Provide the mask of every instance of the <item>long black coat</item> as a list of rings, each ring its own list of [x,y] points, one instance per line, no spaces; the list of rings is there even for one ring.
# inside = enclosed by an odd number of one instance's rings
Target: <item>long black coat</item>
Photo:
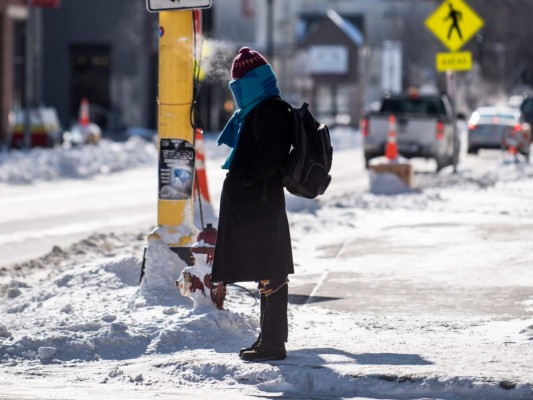
[[[286,213],[284,192],[281,182],[280,168],[286,160],[290,147],[290,132],[293,121],[292,112],[283,102],[270,100],[258,106],[248,114],[242,130],[233,160],[223,185],[221,198],[217,240],[213,265],[212,280],[218,282],[256,281],[284,277],[294,272],[289,227]],[[255,120],[256,124],[255,132],[251,126]]]

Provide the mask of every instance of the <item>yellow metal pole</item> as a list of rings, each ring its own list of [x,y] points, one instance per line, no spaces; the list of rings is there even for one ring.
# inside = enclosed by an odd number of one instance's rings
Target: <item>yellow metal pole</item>
[[[171,247],[187,247],[195,241],[198,231],[194,225],[194,209],[192,195],[194,172],[194,130],[191,124],[191,110],[193,99],[193,69],[194,47],[193,11],[164,11],[159,14],[160,24],[159,57],[158,126],[159,158],[158,227],[150,237],[161,238]]]

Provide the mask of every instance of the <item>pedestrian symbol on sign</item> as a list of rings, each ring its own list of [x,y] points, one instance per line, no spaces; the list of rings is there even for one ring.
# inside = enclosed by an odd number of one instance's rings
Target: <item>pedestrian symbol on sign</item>
[[[453,52],[458,50],[483,26],[484,22],[468,4],[463,0],[444,0],[436,10],[429,15],[425,22],[425,24],[446,47]]]
[[[452,32],[455,28],[458,34],[460,39],[462,40],[463,38],[460,27],[459,26],[459,20],[462,20],[462,14],[461,12],[454,9],[452,4],[450,2],[449,5],[450,11],[449,13],[445,20],[446,21],[450,19],[452,20],[452,24],[449,29],[447,38],[450,39],[451,37]]]

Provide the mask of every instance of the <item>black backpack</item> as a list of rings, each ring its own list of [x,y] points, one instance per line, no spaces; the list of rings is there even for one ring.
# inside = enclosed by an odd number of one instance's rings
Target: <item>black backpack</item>
[[[297,108],[278,98],[266,101],[281,101],[291,109],[294,119],[291,141],[292,147],[289,154],[287,162],[282,171],[282,183],[291,194],[305,198],[312,199],[324,193],[331,181],[329,173],[332,163],[332,155],[333,151],[328,127],[315,120],[309,109],[308,103],[303,103],[302,107]],[[254,130],[256,130],[256,118],[254,118]]]

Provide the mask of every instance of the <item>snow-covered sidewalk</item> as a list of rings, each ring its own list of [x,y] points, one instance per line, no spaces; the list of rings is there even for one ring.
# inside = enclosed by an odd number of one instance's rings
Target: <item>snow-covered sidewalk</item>
[[[287,360],[260,364],[244,363],[237,356],[238,349],[256,339],[258,324],[254,285],[243,285],[253,292],[230,286],[225,312],[207,308],[194,309],[190,299],[181,297],[174,283],[184,265],[164,244],[154,242],[149,249],[146,279],[139,285],[142,249],[147,243],[142,233],[94,235],[70,248],[57,248],[47,256],[4,272],[0,292],[0,398],[84,399],[89,398],[212,398],[283,397],[287,398],[472,399],[533,399],[533,259],[530,233],[533,226],[533,172],[531,167],[494,163],[494,168],[482,173],[465,170],[454,176],[449,173],[417,175],[418,192],[385,196],[374,195],[361,183],[366,180],[357,139],[343,131],[335,138],[338,151],[332,191],[320,201],[287,200],[297,270],[290,283],[290,337]],[[223,174],[211,174],[210,186],[216,189]]]

